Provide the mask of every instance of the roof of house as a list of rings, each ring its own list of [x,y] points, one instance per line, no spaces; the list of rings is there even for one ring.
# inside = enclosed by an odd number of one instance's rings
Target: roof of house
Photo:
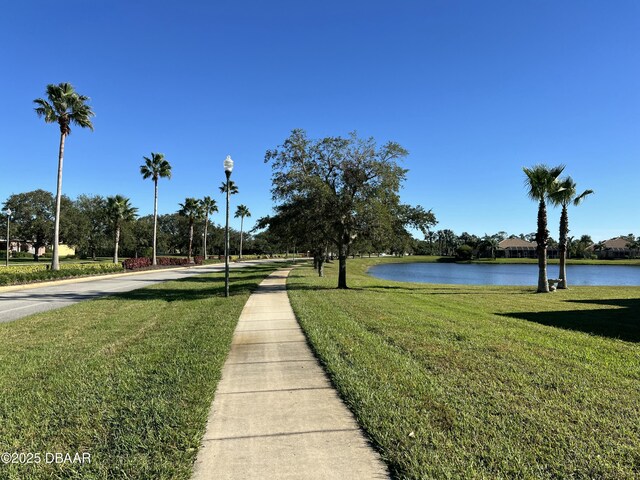
[[[607,249],[625,249],[629,247],[629,242],[626,238],[620,237],[615,237],[617,238],[610,239],[604,242],[603,243],[603,247]]]
[[[512,237],[499,242],[499,248],[505,249],[510,248],[536,248],[536,243],[527,241],[517,237]]]

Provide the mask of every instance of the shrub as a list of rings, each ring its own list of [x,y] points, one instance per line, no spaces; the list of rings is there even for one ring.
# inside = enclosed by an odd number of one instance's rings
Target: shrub
[[[471,246],[465,244],[461,246],[456,249],[456,260],[469,260],[471,259],[473,254],[473,250]]]
[[[16,266],[6,267],[0,270],[0,285],[9,285],[67,278],[96,274],[115,273],[123,271],[122,265],[118,264],[102,263],[96,264],[61,264],[60,270],[56,271],[49,269],[49,265],[43,264]]]
[[[143,268],[146,268],[152,265],[152,259],[145,257],[141,257],[137,258],[129,258],[122,262],[124,269],[131,270]]]

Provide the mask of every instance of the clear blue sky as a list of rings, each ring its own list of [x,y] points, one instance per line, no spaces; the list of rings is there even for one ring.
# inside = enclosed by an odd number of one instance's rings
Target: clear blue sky
[[[46,84],[68,82],[90,98],[95,113],[95,133],[75,128],[66,145],[63,192],[74,198],[79,194],[128,195],[142,215],[153,212],[153,186],[138,174],[143,155],[162,151],[173,166],[173,180],[160,182],[159,212],[174,213],[185,197],[210,195],[224,205],[218,187],[224,178],[222,163],[228,153],[237,162],[232,177],[241,189],[232,204],[246,203],[253,215],[248,224],[271,212],[270,166],[263,164],[264,151],[281,144],[293,128],[305,128],[311,136],[344,135],[353,130],[382,142],[395,139],[411,152],[404,164],[410,171],[402,195],[403,201],[433,209],[441,227],[481,235],[502,230],[515,234],[535,231],[536,205],[524,195],[522,166],[564,163],[580,188],[593,188],[597,193],[570,213],[571,235],[591,234],[596,241],[631,232],[640,235],[639,213],[640,103],[640,1],[565,1],[332,1],[216,1],[27,0],[4,3],[0,17],[0,57],[3,113],[0,117],[0,203],[12,194],[42,188],[54,192],[59,132],[56,125],[47,125],[33,113],[33,99],[44,96]],[[550,211],[550,230],[557,239],[558,210]],[[222,224],[222,213],[212,219]]]

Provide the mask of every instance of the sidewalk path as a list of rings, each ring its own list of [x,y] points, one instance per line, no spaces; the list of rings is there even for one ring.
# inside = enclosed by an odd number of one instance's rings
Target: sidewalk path
[[[363,479],[388,478],[386,467],[364,438],[352,415],[339,398],[308,346],[291,308],[286,291],[287,270],[279,270],[265,279],[246,303],[233,337],[231,352],[225,364],[210,412],[207,427],[195,465],[192,480],[221,479]]]

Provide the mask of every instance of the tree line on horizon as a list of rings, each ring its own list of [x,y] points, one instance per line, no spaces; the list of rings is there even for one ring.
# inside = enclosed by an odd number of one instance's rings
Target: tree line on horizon
[[[152,215],[137,217],[137,208],[132,206],[129,199],[120,195],[108,197],[83,194],[72,200],[66,195],[61,195],[61,219],[59,232],[61,243],[76,247],[76,257],[91,259],[102,257],[113,257],[117,263],[119,255],[127,257],[152,257],[154,224],[156,224],[158,252],[165,255],[221,255],[224,248],[224,226],[210,222],[210,216],[215,210],[215,201],[208,197],[200,200],[187,198],[175,213],[157,215],[156,221]],[[51,250],[53,240],[55,209],[55,198],[52,193],[41,189],[12,195],[4,202],[4,207],[12,209],[11,238],[24,244],[29,243],[37,252],[43,248]],[[244,253],[277,253],[264,245],[264,241],[254,235],[244,232]],[[230,228],[231,245],[233,254],[240,255],[241,231]],[[245,205],[239,205],[234,215],[238,218],[251,215]],[[193,245],[189,254],[189,243]]]

